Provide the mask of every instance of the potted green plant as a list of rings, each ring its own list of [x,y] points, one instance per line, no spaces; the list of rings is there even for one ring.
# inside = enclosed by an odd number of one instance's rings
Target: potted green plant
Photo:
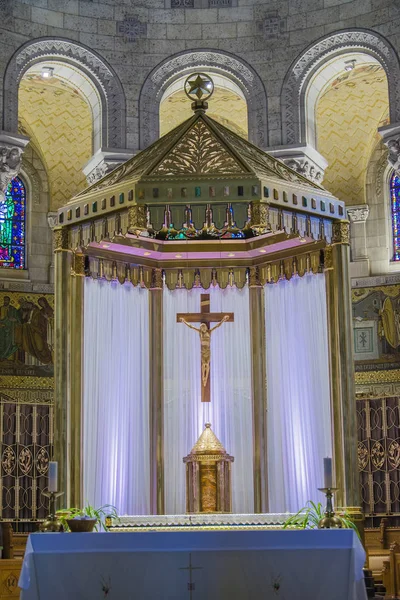
[[[98,508],[97,508],[89,504],[81,509],[73,507],[66,509],[61,509],[56,513],[63,525],[64,531],[82,531],[86,532],[95,530],[96,531],[108,531],[106,521],[109,516],[114,519],[118,519],[117,509],[113,505],[106,504]]]
[[[310,500],[298,512],[287,519],[282,528],[313,529],[318,528],[319,521],[325,517],[325,510],[320,502],[316,503]],[[335,516],[340,519],[343,528],[352,528],[357,534],[360,538],[359,532],[355,524],[351,519],[349,514],[345,512],[335,514]]]

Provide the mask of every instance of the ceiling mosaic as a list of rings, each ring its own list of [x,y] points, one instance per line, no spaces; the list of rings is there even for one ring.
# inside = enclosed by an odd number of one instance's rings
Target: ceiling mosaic
[[[49,180],[51,203],[50,209],[53,210],[63,205],[86,186],[86,179],[82,172],[83,167],[92,155],[92,117],[90,107],[77,90],[65,82],[55,77],[44,81],[39,75],[31,74],[25,76],[21,82],[19,90],[19,120],[22,130],[26,131],[31,138],[33,144],[38,150],[45,165]]]
[[[366,202],[365,194],[366,174],[368,163],[379,136],[377,128],[388,123],[388,89],[386,76],[384,70],[381,66],[375,64],[360,66],[349,72],[344,73],[329,83],[321,93],[316,106],[317,140],[318,151],[325,157],[329,164],[325,172],[323,184],[326,189],[349,205],[361,204]]]
[[[228,89],[216,87],[210,100],[207,115],[233,131],[239,135],[247,139],[248,135],[248,128],[247,105],[245,100],[235,93]],[[187,97],[183,89],[171,95],[162,101],[160,107],[160,135],[164,135],[181,123],[192,116],[191,102]]]

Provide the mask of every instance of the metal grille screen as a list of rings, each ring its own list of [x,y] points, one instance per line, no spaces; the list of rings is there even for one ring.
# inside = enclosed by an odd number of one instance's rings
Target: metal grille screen
[[[389,398],[369,399],[357,400],[358,432],[358,460],[360,475],[362,506],[366,517],[378,517],[391,515],[400,517],[400,397],[390,397]]]
[[[52,393],[40,391],[40,396],[32,390],[25,390],[20,401],[3,395],[0,396],[0,425],[2,433],[1,456],[1,474],[0,515],[2,519],[19,524],[16,529],[22,531],[32,529],[35,521],[44,519],[48,511],[48,502],[43,493],[47,488],[48,463],[51,457],[53,441],[53,412]]]

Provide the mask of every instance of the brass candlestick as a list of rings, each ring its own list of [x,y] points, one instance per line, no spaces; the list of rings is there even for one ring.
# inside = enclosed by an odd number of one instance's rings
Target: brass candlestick
[[[319,521],[318,526],[319,529],[328,528],[342,528],[342,522],[340,518],[336,517],[333,508],[332,497],[334,492],[338,491],[339,488],[329,488],[318,488],[321,492],[325,493],[326,497],[326,501],[325,516]]]
[[[45,521],[41,524],[39,528],[41,532],[59,532],[63,531],[63,527],[62,523],[56,514],[56,501],[58,497],[62,496],[65,492],[43,492],[43,495],[49,498],[49,514]]]

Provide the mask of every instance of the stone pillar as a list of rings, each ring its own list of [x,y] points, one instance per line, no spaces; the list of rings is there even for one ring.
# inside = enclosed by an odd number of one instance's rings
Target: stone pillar
[[[164,483],[164,462],[163,458],[164,448],[164,419],[163,402],[164,398],[163,379],[163,285],[162,270],[157,268],[152,271],[152,282],[149,294],[149,350],[150,372],[150,391],[149,395],[150,401],[150,505],[152,514],[165,514]]]
[[[9,184],[19,174],[22,163],[22,156],[25,146],[29,143],[29,138],[16,134],[0,131],[0,199],[3,198]]]
[[[350,281],[349,276],[349,221],[340,221],[333,224],[332,246],[325,248],[325,268],[327,299],[331,384],[331,405],[333,432],[333,448],[336,486],[339,490],[336,495],[336,505],[346,507],[362,530],[362,515],[360,507],[360,487],[358,467],[356,406],[354,380],[353,333]]]
[[[83,475],[81,455],[82,417],[82,398],[83,376],[82,368],[83,350],[83,332],[84,318],[83,314],[84,300],[85,256],[80,253],[73,253],[72,267],[70,281],[70,288],[71,292],[70,299],[71,328],[70,347],[70,405],[69,460],[70,502],[72,506],[81,507],[85,500],[82,496]]]
[[[259,278],[259,272],[257,267],[250,267],[249,280],[250,323],[252,368],[252,394],[253,416],[253,467],[254,489],[254,513],[268,513],[268,480],[267,457],[267,427],[266,418],[267,400],[266,377],[266,356],[264,290]]]
[[[351,263],[357,263],[357,265],[353,265],[351,276],[357,276],[361,277],[369,275],[369,261],[367,252],[366,233],[366,222],[369,215],[369,206],[367,204],[347,207],[347,213],[350,221],[351,241]]]
[[[54,437],[54,460],[58,461],[59,490],[65,492],[62,501],[63,505],[71,506],[70,499],[68,447],[70,443],[69,435],[70,413],[69,407],[70,403],[70,387],[69,383],[70,363],[70,344],[71,306],[70,302],[71,276],[71,252],[69,248],[68,229],[61,227],[55,227],[54,232],[55,273],[55,386]]]
[[[97,151],[83,168],[83,172],[86,177],[88,184],[91,185],[95,183],[118,166],[133,156],[133,152],[121,149],[107,149],[102,148]]]
[[[49,227],[53,233],[56,226],[58,226],[58,212],[50,212],[46,214]],[[54,275],[55,265],[55,257],[54,238],[53,234],[52,254],[52,258],[51,263],[49,269],[49,283],[54,284],[55,279]]]
[[[266,151],[282,161],[295,171],[317,184],[322,184],[325,170],[328,164],[324,157],[313,147],[307,144],[303,144],[296,146],[280,146],[269,148]]]

